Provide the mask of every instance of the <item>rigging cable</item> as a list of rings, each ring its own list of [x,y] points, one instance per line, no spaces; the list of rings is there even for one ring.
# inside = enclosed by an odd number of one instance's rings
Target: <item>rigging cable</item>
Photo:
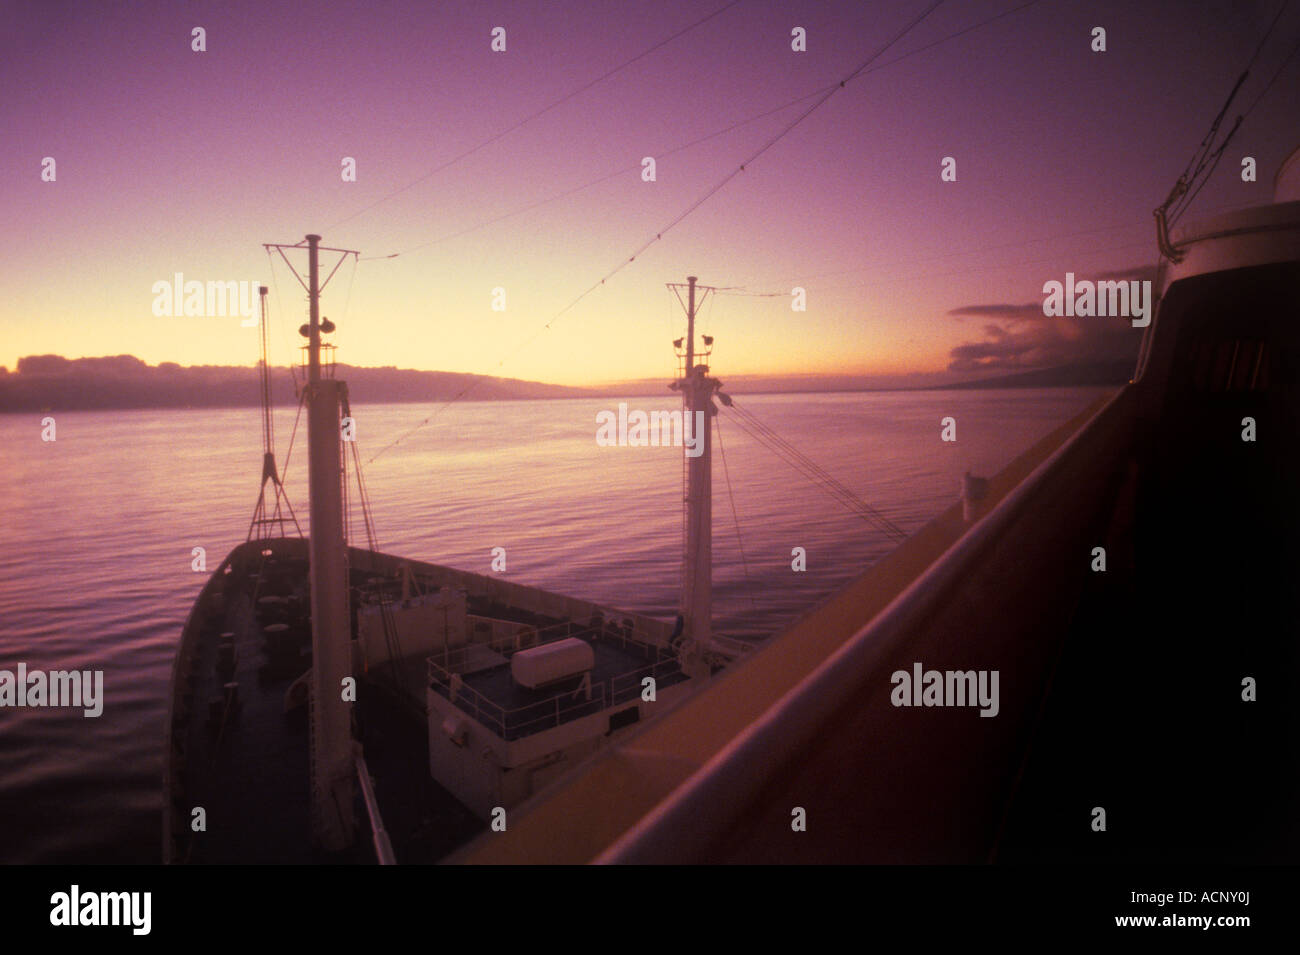
[[[392,259],[457,238],[583,191],[641,168],[639,162],[549,197],[421,244],[389,254],[365,257],[367,261]],[[824,95],[839,87],[841,83],[832,83],[765,111],[735,122],[721,129],[667,150],[654,153],[658,158],[665,158],[691,148],[816,97]],[[1027,2],[938,39],[864,71],[865,75],[884,69],[913,56],[960,37],[1037,4],[1043,0],[1029,0]]]
[[[336,325],[341,328],[348,317],[350,306],[350,301],[360,260],[360,256],[352,256],[354,266],[349,278],[348,290],[346,294],[344,308],[342,315],[339,321]]]
[[[1290,62],[1300,50],[1299,40],[1279,66],[1261,92],[1245,111],[1239,115],[1233,127],[1215,153],[1213,163],[1194,191],[1189,194],[1179,208],[1172,215],[1171,222],[1176,221],[1186,210],[1211,178],[1225,150],[1240,126],[1266,96]]]
[[[1297,42],[1282,62],[1259,95],[1246,110],[1242,117],[1248,117],[1265,97],[1285,69],[1300,50],[1300,41]]]
[[[1241,125],[1246,114],[1240,114],[1218,148],[1212,152],[1221,124],[1235,98],[1247,79],[1252,68],[1291,1],[1283,0],[1274,18],[1233,87],[1219,112],[1211,123],[1208,131],[1164,202],[1156,211],[1159,242],[1162,254],[1176,261],[1182,255],[1174,250],[1168,239],[1168,230],[1190,207],[1191,203],[1215,169],[1224,151]],[[1280,69],[1265,89],[1264,94],[1280,74]],[[1262,93],[1250,110],[1264,97]]]
[[[877,519],[875,515],[847,491],[842,491],[840,485],[832,479],[826,478],[803,460],[791,455],[761,431],[752,427],[743,419],[738,418],[737,422],[741,428],[816,485],[848,509],[866,521],[891,540],[900,541],[907,537],[904,533],[894,530],[888,525]]]
[[[300,390],[297,378],[296,368],[292,356],[292,345],[290,345],[290,359],[288,367],[298,405],[290,440],[280,474],[282,484],[287,481],[288,470],[306,396],[305,390]],[[272,287],[275,295],[277,313],[281,316],[280,321],[282,336],[288,334],[288,328],[283,319],[283,308],[279,290],[277,272],[269,246],[266,250],[271,275]]]
[[[340,220],[330,227],[330,230],[357,217],[461,161],[588,90],[677,39],[708,22],[742,1],[733,0],[729,3],[645,50],[639,54],[512,125],[436,167],[431,171],[400,188],[391,192],[358,211]]]
[[[936,272],[932,270],[922,273],[862,283],[821,286],[807,286],[820,291],[832,291],[863,288],[876,288],[914,281],[931,280],[936,278],[1016,268],[1028,265],[1059,261],[1061,253],[1053,256],[986,266],[977,266],[953,270]],[[1149,248],[1149,240],[1119,245],[1111,245],[1075,251],[1069,254],[1077,257],[1096,253],[1115,252],[1132,248]],[[719,292],[723,294],[761,298],[789,297],[790,292],[786,290],[775,292],[752,292],[743,290]]]
[[[283,483],[287,478],[288,470],[301,415],[302,409],[305,402],[305,393],[301,396],[298,405],[298,409],[291,434],[291,439],[288,446],[284,463],[281,469],[281,479]]]
[[[1026,246],[1035,246],[1060,239],[1070,238],[1129,229],[1147,228],[1140,220],[1128,223],[1037,237],[1029,240],[991,245],[981,245],[968,249],[952,251],[926,257],[873,263],[857,267],[788,277],[794,281],[807,281],[812,279],[859,273],[879,269],[891,269],[901,266],[927,263],[955,257]],[[748,290],[751,285],[772,283],[749,282],[743,285],[718,290],[734,294],[752,294]],[[762,293],[761,297],[789,293]]]
[[[642,165],[638,162],[537,201],[418,245],[384,255],[364,257],[366,261],[392,259],[470,234],[479,230],[576,194],[616,178],[640,171]],[[728,126],[672,148],[652,153],[660,159],[666,158],[788,109],[827,92],[831,87],[825,86],[778,106],[733,123]]]
[[[664,226],[651,238],[642,243],[629,257],[622,261],[555,314],[540,329],[513,351],[497,363],[498,368],[515,354],[527,347],[538,337],[588,296],[629,265],[641,254],[715,195],[751,164],[784,138],[823,105],[837,92],[862,73],[887,50],[905,36],[945,1],[934,0],[923,11],[814,103],[780,131],[770,138],[744,161]],[[458,400],[483,379],[479,378],[473,381],[421,423],[377,452],[367,463],[371,463],[410,434],[424,426],[446,407]]]
[[[284,310],[278,284],[278,278],[270,247],[266,247],[266,252],[268,259],[268,264],[271,274],[272,287],[276,302],[276,309],[281,329],[282,339],[287,339],[286,346],[289,352],[287,368],[290,374],[293,385],[295,396],[299,394],[299,387],[296,366],[294,362],[292,333],[289,327],[283,320]]]
[[[887,536],[896,541],[906,539],[908,533],[877,509],[873,507],[814,461],[801,452],[751,412],[739,405],[733,397],[731,408],[737,415],[737,423],[745,430],[792,466],[808,477],[847,507],[875,526]]]
[[[289,499],[286,485],[289,465],[305,401],[305,392],[300,394],[297,380],[295,367],[291,360],[287,367],[291,377],[295,397],[299,400],[290,439],[283,463],[280,465],[279,482],[284,491],[285,500],[289,505],[291,514],[300,537],[302,536],[301,529],[298,525]],[[278,286],[278,279],[271,251],[267,247],[268,264],[271,274],[271,284],[276,302],[277,322],[281,328],[282,337],[289,333],[283,318],[283,308]]]
[[[757,605],[753,595],[753,584],[749,573],[746,555],[741,534],[741,529],[735,502],[721,432],[719,415],[715,420],[715,426],[718,437],[719,449],[724,467],[724,472],[733,518],[741,561],[746,584],[746,593],[749,598],[752,609],[757,612]]]
[[[389,657],[389,669],[398,692],[407,684],[407,668],[399,631],[394,617],[392,603],[385,588],[381,586],[377,593],[380,612],[380,620]],[[357,441],[346,442],[351,445],[351,454],[357,486],[357,491],[368,548],[373,553],[378,553],[379,546],[368,489],[365,483]],[[343,390],[343,409],[346,416],[351,416],[350,402],[345,384]],[[351,521],[351,512],[349,508],[348,515],[349,526]],[[344,483],[345,491],[349,484],[345,478]],[[346,472],[346,459],[343,466]]]

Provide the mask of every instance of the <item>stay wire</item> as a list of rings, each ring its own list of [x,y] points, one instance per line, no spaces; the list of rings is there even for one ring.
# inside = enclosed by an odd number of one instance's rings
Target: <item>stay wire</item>
[[[738,412],[740,425],[793,466],[800,470],[851,509],[857,512],[889,536],[898,540],[904,539],[908,536],[906,532],[877,509],[860,498],[823,468],[796,448],[771,428],[746,409],[739,407],[733,398],[732,410]],[[758,433],[746,427],[746,423],[750,424]]]
[[[271,274],[272,288],[276,303],[276,309],[281,330],[282,341],[288,340],[287,347],[289,351],[287,368],[290,373],[295,395],[298,395],[298,384],[295,364],[293,360],[291,331],[284,319],[284,308],[280,291],[278,285],[278,277],[270,248],[267,248],[268,264]]]
[[[797,458],[791,456],[768,438],[765,434],[752,428],[744,419],[738,418],[737,423],[741,428],[791,466],[853,513],[860,517],[888,538],[900,540],[903,538],[880,522],[869,512],[860,507],[856,500],[846,495],[832,482],[821,476]]]
[[[715,18],[743,1],[732,0],[730,2],[652,46],[607,72],[581,86],[521,120],[453,157],[424,175],[393,191],[332,225],[331,230],[357,217],[447,169],[576,97],[663,47]]]
[[[392,259],[457,238],[586,190],[595,186],[640,169],[640,163],[609,173],[557,194],[419,245],[388,254],[365,257],[366,261]],[[734,123],[684,144],[653,154],[659,158],[665,158],[713,139],[813,98],[827,94],[843,84],[837,82],[827,85],[770,109]],[[1031,0],[1025,3],[954,32],[864,71],[863,75],[873,73],[972,32],[1042,2],[1042,0]]]
[[[366,261],[392,259],[464,236],[560,200],[641,169],[642,163],[638,162],[537,201],[418,245],[388,254],[364,257]],[[832,87],[826,86],[775,107],[732,123],[725,127],[680,145],[653,153],[659,159],[666,158],[727,134],[737,129],[791,108],[817,96],[823,95]]]
[[[989,245],[982,245],[968,249],[951,251],[931,256],[886,262],[879,262],[847,269],[842,269],[797,276],[790,276],[791,280],[800,281],[881,270],[945,260],[951,258],[1007,249],[1038,245],[1056,240],[1133,229],[1148,229],[1146,221],[1128,223],[1037,237],[1029,240]],[[750,291],[750,286],[775,284],[770,282],[750,282],[744,285],[720,289],[719,292],[757,297],[773,297],[788,295],[788,291],[769,293],[758,293]]]
[[[637,257],[717,193],[754,161],[765,153],[823,105],[840,89],[859,75],[873,62],[933,12],[945,0],[934,0],[925,10],[914,18],[899,32],[795,119],[770,139],[731,172],[635,250],[632,255],[618,264],[559,311],[531,336],[510,353],[498,361],[497,368],[529,346],[557,321],[626,267],[634,262]],[[443,409],[459,400],[482,381],[483,376],[475,379],[427,418],[374,454],[367,463],[373,463],[378,457],[433,420]]]
[[[1291,61],[1300,50],[1300,41],[1299,39],[1274,73],[1265,87],[1243,114],[1243,119],[1251,114],[1271,89]]]
[[[998,14],[874,67],[872,63],[942,4],[945,0],[935,0],[898,33],[839,82],[828,88],[814,104],[766,142],[735,169],[622,261],[553,316],[536,332],[511,352],[497,362],[499,368],[516,354],[526,348],[557,321],[623,269],[634,262],[637,257],[724,187],[750,164],[787,135],[827,101],[837,91],[859,76],[885,67],[1035,5],[1042,0],[1033,0]],[[441,412],[473,390],[487,376],[477,376],[426,418],[375,453],[366,463],[372,463],[380,456],[435,419]],[[777,297],[775,293],[763,297]]]
[[[785,439],[745,408],[738,408],[737,410],[778,442],[792,454],[800,459],[838,488],[839,492],[873,515],[878,520],[888,527],[890,533],[904,538],[907,534],[882,513],[856,495],[827,471]]]
[[[1246,114],[1239,115],[1233,126],[1216,151],[1212,152],[1221,125],[1232,103],[1248,78],[1251,70],[1291,1],[1283,0],[1269,27],[1264,34],[1243,71],[1238,78],[1219,112],[1212,122],[1209,129],[1180,178],[1183,195],[1169,213],[1168,222],[1170,226],[1190,208],[1192,198],[1197,195],[1216,167],[1223,152],[1239,128]],[[1263,91],[1265,95],[1279,74],[1275,74]],[[1254,109],[1264,94],[1261,95],[1249,109]],[[1192,186],[1199,183],[1198,187],[1192,192]],[[1207,165],[1212,161],[1207,173]]]
[[[1243,121],[1244,116],[1238,116],[1234,125],[1213,155],[1213,160],[1207,172],[1201,178],[1195,189],[1189,192],[1170,215],[1169,220],[1170,227],[1176,223],[1192,204],[1199,193],[1210,180],[1222,157],[1225,150]]]
[[[724,472],[733,519],[746,587],[746,593],[749,598],[752,610],[757,611],[757,605],[753,595],[752,581],[749,573],[747,559],[743,543],[740,524],[727,462],[720,424],[721,417],[717,416],[714,421],[715,428],[718,438],[719,449],[724,467]]]

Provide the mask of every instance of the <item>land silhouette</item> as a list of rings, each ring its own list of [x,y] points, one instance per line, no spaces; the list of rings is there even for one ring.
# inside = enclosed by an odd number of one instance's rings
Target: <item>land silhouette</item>
[[[259,370],[251,366],[184,366],[168,362],[150,365],[131,355],[70,359],[53,354],[22,357],[13,373],[0,366],[0,412],[208,408],[257,406],[260,402]],[[666,382],[652,379],[616,383],[587,388],[450,372],[338,365],[335,376],[347,381],[353,403],[449,401],[464,393],[469,400],[515,400],[667,394]],[[1089,362],[974,379],[949,372],[906,376],[800,375],[774,376],[732,376],[726,380],[730,391],[738,394],[977,388],[1055,387],[1122,384],[1130,378],[1131,360]],[[275,406],[296,404],[294,373],[288,367],[273,367],[271,378],[272,400]]]

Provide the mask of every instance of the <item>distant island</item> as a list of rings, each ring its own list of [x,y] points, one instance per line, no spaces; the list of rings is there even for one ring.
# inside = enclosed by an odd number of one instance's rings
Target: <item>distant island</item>
[[[260,406],[259,368],[235,366],[182,366],[168,361],[152,367],[134,356],[69,359],[51,354],[20,358],[15,373],[0,373],[0,412],[24,412],[52,410],[173,409]],[[358,367],[339,364],[334,374],[348,383],[351,400],[359,403],[447,401],[472,386],[468,396],[476,400],[499,400],[577,397],[591,393],[584,389],[503,378],[444,372],[404,370],[393,367]],[[296,405],[294,380],[288,367],[273,367],[271,376],[272,400],[274,405]]]
[[[169,361],[152,366],[131,355],[72,359],[52,355],[22,357],[13,373],[0,366],[0,412],[248,407],[260,404],[258,368],[242,366],[183,366]],[[443,402],[465,393],[468,400],[522,400],[667,394],[667,381],[645,380],[585,388],[460,373],[338,365],[335,376],[347,380],[353,403]],[[725,380],[735,394],[981,388],[1025,388],[1121,385],[1129,380],[1133,362],[1096,362],[954,382],[952,374],[893,377],[869,376],[734,376]],[[293,375],[287,367],[272,368],[272,400],[276,406],[296,404]]]
[[[1135,370],[1135,360],[1127,359],[1093,361],[984,378],[978,380],[954,383],[944,387],[956,389],[983,388],[1030,388],[1118,386],[1129,382]]]

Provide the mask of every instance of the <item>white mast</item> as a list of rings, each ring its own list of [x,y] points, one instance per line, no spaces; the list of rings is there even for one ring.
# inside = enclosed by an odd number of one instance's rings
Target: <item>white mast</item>
[[[687,475],[685,501],[685,535],[681,613],[684,623],[683,668],[691,676],[708,676],[711,670],[703,656],[711,638],[712,609],[711,604],[711,446],[712,418],[718,412],[712,398],[722,382],[708,376],[709,366],[703,362],[696,364],[695,331],[697,277],[688,275],[687,332],[684,357],[681,350],[682,339],[675,341],[679,357],[685,358],[681,378],[670,386],[683,392],[683,433],[696,443],[694,456],[689,444],[683,442]],[[711,354],[712,337],[705,336],[703,358]],[[706,294],[714,289],[701,287]],[[669,285],[676,293],[679,285]]]
[[[345,478],[341,444],[340,381],[322,375],[321,334],[335,328],[326,318],[323,328],[319,314],[319,235],[307,235],[309,323],[299,329],[308,339],[306,397],[308,411],[310,518],[309,561],[313,659],[310,702],[312,828],[314,841],[326,851],[339,851],[352,845],[355,829],[353,783],[354,751],[350,702],[344,701],[344,680],[352,677],[348,568],[343,529],[342,482]],[[340,264],[352,250],[326,249],[341,253]],[[283,247],[271,245],[284,257]]]

